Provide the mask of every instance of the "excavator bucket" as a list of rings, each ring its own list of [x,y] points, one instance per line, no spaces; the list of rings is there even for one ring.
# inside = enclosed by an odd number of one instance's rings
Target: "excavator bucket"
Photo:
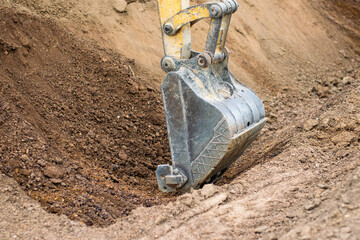
[[[229,53],[225,47],[225,42],[231,15],[237,8],[237,3],[233,0],[225,0],[189,7],[187,2],[176,0],[176,2],[159,0],[159,6],[165,52],[165,56],[160,64],[167,75],[161,86],[172,159],[172,165],[159,165],[156,172],[159,189],[164,192],[171,192],[178,189],[182,192],[188,192],[192,188],[200,188],[205,184],[215,182],[244,151],[254,140],[266,122],[264,107],[259,97],[251,90],[239,82],[228,70]],[[210,28],[207,39],[204,53],[198,53],[191,50],[190,35],[190,25],[203,18],[211,18]]]

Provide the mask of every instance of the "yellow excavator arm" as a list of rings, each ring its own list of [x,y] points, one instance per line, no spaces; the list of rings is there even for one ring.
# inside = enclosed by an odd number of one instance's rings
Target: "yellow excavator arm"
[[[158,166],[156,173],[159,189],[165,192],[171,192],[177,190],[187,192],[192,188],[201,188],[204,184],[215,182],[244,151],[256,137],[266,122],[264,107],[259,97],[251,90],[239,82],[228,70],[229,53],[225,46],[226,39],[232,14],[237,10],[238,6],[235,0],[222,0],[193,6],[189,6],[189,0],[158,0],[162,36],[165,55],[161,62],[161,67],[168,74],[161,86],[172,160],[172,166],[166,164]],[[211,18],[204,51],[199,53],[191,50],[191,25],[204,18]]]
[[[162,27],[163,44],[165,56],[166,55],[172,56],[176,58],[182,58],[186,59],[190,58],[191,50],[191,39],[190,24],[186,24],[174,35],[170,36],[164,33],[163,29]],[[177,13],[186,8],[189,7],[189,0],[159,0],[158,3],[159,10],[160,20],[161,25],[163,26],[165,22]]]

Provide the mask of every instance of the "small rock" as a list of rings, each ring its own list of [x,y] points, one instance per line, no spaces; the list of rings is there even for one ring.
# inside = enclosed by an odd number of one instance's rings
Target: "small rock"
[[[289,191],[294,192],[296,192],[300,190],[300,188],[296,186],[292,187],[289,189]]]
[[[90,137],[94,137],[95,135],[94,131],[92,130],[91,130],[86,134]]]
[[[354,82],[354,78],[350,77],[351,76],[347,76],[342,79],[342,83],[345,85],[352,84],[350,83]]]
[[[172,209],[174,206],[173,202],[169,202],[167,205],[168,208]]]
[[[342,229],[341,227],[341,232],[344,233],[350,233],[351,232],[351,228],[349,227],[343,227]]]
[[[155,221],[155,225],[159,225],[163,223],[167,220],[167,217],[165,216],[161,216],[157,217],[157,219]]]
[[[345,157],[349,155],[349,150],[341,149],[340,150],[336,152],[335,157],[340,158],[341,158]]]
[[[6,187],[2,187],[0,190],[0,192],[4,193],[5,192],[12,192],[15,190],[10,186]]]
[[[189,194],[185,194],[179,197],[178,200],[185,205],[189,207],[193,204],[193,199],[191,195],[192,194],[187,193]]]
[[[311,235],[302,235],[300,239],[303,240],[311,240],[312,239]]]
[[[330,191],[328,188],[327,190],[323,191],[320,196],[321,196],[321,200],[323,201],[327,199],[328,199],[328,198]]]
[[[273,233],[269,235],[269,240],[278,240],[278,237]]]
[[[20,169],[19,171],[22,175],[26,176],[30,176],[32,172],[30,171],[32,170],[26,169]]]
[[[63,163],[63,159],[59,157],[55,157],[54,162],[58,164],[62,164]]]
[[[254,232],[255,233],[260,233],[265,232],[268,228],[268,226],[264,225],[265,226],[261,226],[255,229]]]
[[[310,226],[304,226],[301,231],[300,233],[301,239],[311,239],[311,235],[309,234],[311,234],[311,230],[312,230]]]
[[[55,203],[51,205],[47,210],[51,213],[57,213],[61,212],[62,208],[62,207],[60,203]]]
[[[339,85],[340,81],[340,79],[336,77],[332,77],[334,78],[330,78],[329,81],[333,86],[337,87]]]
[[[294,213],[288,213],[287,212],[286,217],[292,219],[296,217],[297,215]]]
[[[112,166],[113,170],[116,170],[120,167],[118,165],[114,164],[110,165]]]
[[[47,188],[51,188],[49,189],[55,188],[55,185],[50,181],[46,181],[44,184],[44,186]]]
[[[28,38],[24,36],[25,37],[21,37],[20,40],[20,41],[22,45],[23,46],[27,48],[31,48],[31,40]]]
[[[346,72],[350,74],[353,72],[354,72],[354,70],[352,66],[347,66],[346,68]]]
[[[319,183],[317,186],[321,189],[329,189],[329,186]]]
[[[80,166],[74,163],[73,162],[72,167],[74,170],[78,170],[80,167]]]
[[[304,128],[305,131],[309,131],[311,130],[319,124],[319,120],[317,119],[310,119],[306,121],[303,128]]]
[[[335,233],[330,229],[329,228],[327,235],[326,233],[326,237],[330,238],[335,237]]]
[[[346,54],[345,50],[340,50],[339,52],[344,58],[348,58],[347,54]]]
[[[114,0],[113,7],[116,12],[121,13],[126,12],[127,2],[124,0]]]
[[[125,152],[125,151],[120,150],[118,154],[119,158],[124,161],[127,160],[128,157],[126,153]]]
[[[28,161],[31,159],[27,156],[29,155],[23,154],[20,156],[20,159],[23,161]]]
[[[65,175],[65,170],[60,167],[54,166],[49,166],[44,169],[44,175],[50,178],[59,178],[63,177],[64,173]]]
[[[340,235],[340,239],[345,240],[349,239],[349,238],[351,234],[347,233],[340,233],[339,237]]]
[[[184,199],[182,202],[183,203],[187,206],[190,207],[193,205],[193,199],[189,197],[189,198]]]
[[[324,87],[326,86],[317,85],[319,86],[314,86],[311,91],[317,95],[318,97],[323,98],[328,97],[331,93],[329,87]]]
[[[342,132],[337,135],[336,135],[330,139],[335,145],[345,146],[351,143],[357,136],[356,134],[348,131],[343,131],[345,132]]]
[[[203,198],[208,198],[212,196],[217,192],[218,192],[218,190],[215,185],[211,184],[208,184],[206,185],[202,188],[200,192],[201,196],[205,197]]]
[[[156,90],[150,86],[148,86],[146,87],[147,91],[152,92],[154,92]]]
[[[55,184],[58,184],[62,183],[62,180],[57,178],[51,178],[50,181]]]
[[[316,208],[320,205],[321,201],[319,200],[314,201],[313,203],[307,204],[304,206],[304,209],[308,211],[312,210]]]
[[[108,144],[108,142],[106,138],[101,138],[99,141],[102,146],[107,146]]]
[[[350,202],[348,196],[346,194],[342,194],[341,196],[341,200],[346,204],[349,204]]]

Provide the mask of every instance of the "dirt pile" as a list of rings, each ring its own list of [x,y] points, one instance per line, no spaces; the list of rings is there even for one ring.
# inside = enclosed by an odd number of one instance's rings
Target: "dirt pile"
[[[151,86],[143,86],[136,76],[134,62],[109,51],[103,51],[80,40],[52,21],[6,8],[0,11],[0,110],[0,167],[1,171],[14,178],[30,196],[38,200],[50,212],[67,214],[71,219],[80,220],[89,225],[107,225],[120,216],[127,214],[136,206],[141,205],[149,206],[162,202],[154,177],[156,166],[169,160],[169,154],[160,93]]]

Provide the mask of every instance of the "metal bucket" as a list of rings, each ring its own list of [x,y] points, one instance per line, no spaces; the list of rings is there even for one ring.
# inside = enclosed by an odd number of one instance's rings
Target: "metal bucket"
[[[161,87],[165,109],[166,120],[172,160],[172,165],[159,165],[156,172],[159,189],[164,192],[171,192],[178,189],[182,192],[187,192],[192,188],[196,189],[202,187],[205,183],[214,183],[245,150],[257,136],[266,122],[264,107],[259,97],[251,90],[236,80],[228,70],[228,54],[220,63],[212,63],[205,67],[199,67],[199,53],[192,52],[190,59],[181,59],[166,57],[162,63],[171,61],[172,71],[168,73]]]

